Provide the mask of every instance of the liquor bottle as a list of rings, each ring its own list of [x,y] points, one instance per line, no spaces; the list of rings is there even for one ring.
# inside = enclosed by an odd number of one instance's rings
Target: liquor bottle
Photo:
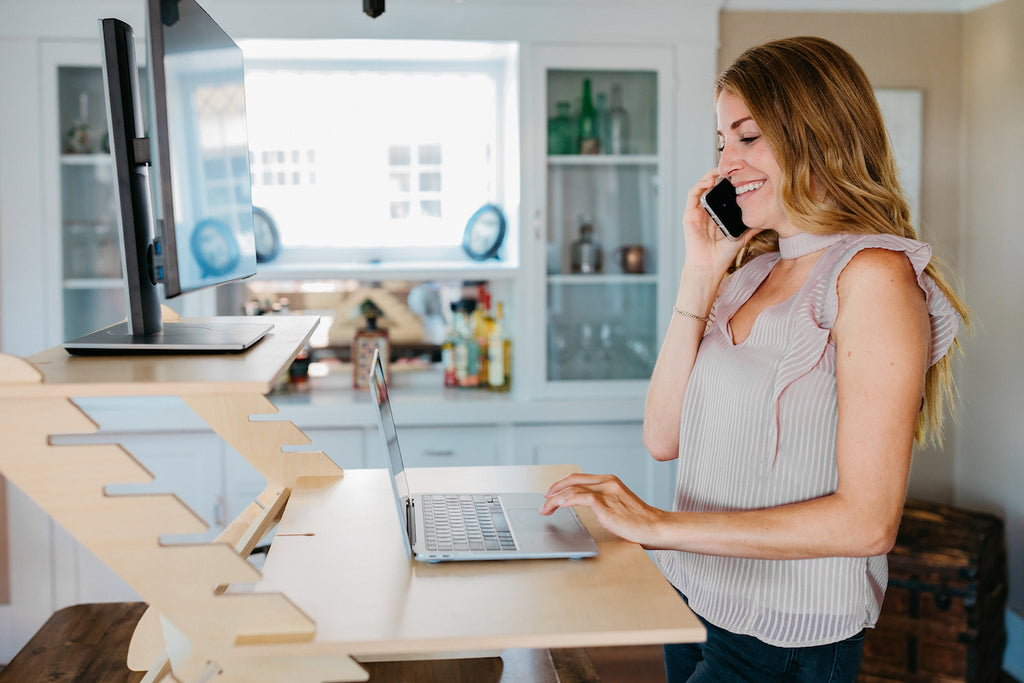
[[[445,336],[442,346],[442,363],[444,374],[444,387],[453,387],[457,386],[454,346],[455,337],[454,328],[454,322],[456,305],[453,301],[450,305],[450,315],[446,317]]]
[[[456,363],[456,379],[459,387],[476,387],[479,381],[478,370],[478,346],[476,337],[471,326],[472,322],[472,316],[477,303],[471,299],[462,299],[459,303],[456,321],[454,347]]]
[[[503,316],[503,302],[498,302],[496,306],[496,313],[488,340],[489,365],[488,384],[490,389],[496,391],[509,391],[511,384],[511,342],[505,331]]]
[[[572,272],[582,274],[601,273],[603,265],[603,255],[600,243],[594,236],[594,230],[592,220],[586,216],[581,216],[580,236],[571,246],[571,264]]]
[[[387,373],[390,354],[390,345],[387,331],[377,327],[377,320],[383,313],[371,300],[367,299],[360,306],[360,311],[366,320],[366,327],[356,332],[352,343],[351,356],[353,371],[353,389],[368,389],[368,376],[372,361],[374,349],[379,349],[383,365]]]
[[[473,323],[473,331],[477,341],[478,363],[478,387],[487,388],[489,373],[488,367],[489,363],[488,343],[490,329],[493,324],[493,319],[490,312],[490,294],[485,283],[477,286],[477,307],[474,313]]]
[[[604,148],[605,152],[612,154],[625,154],[630,151],[629,134],[629,120],[628,115],[622,104],[622,84],[616,83],[611,86],[611,105],[608,115],[608,147]]]
[[[596,112],[591,93],[591,79],[583,79],[583,90],[579,123],[579,154],[600,154],[600,144],[598,136]]]

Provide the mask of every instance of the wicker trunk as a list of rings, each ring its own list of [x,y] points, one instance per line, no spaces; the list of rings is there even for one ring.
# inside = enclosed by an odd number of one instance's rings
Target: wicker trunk
[[[868,683],[896,681],[928,683],[985,683],[999,681],[1006,637],[1004,615],[1007,588],[1007,571],[1003,521],[993,515],[912,500],[906,503],[896,545],[889,555],[889,584],[877,628],[867,630],[859,682]]]

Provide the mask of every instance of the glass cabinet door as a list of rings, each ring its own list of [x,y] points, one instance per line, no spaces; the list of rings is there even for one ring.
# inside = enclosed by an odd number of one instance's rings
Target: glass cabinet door
[[[636,66],[606,68],[599,62],[592,68],[578,63],[587,57],[553,55],[556,60],[573,63],[570,69],[556,63],[543,68],[546,121],[544,209],[545,217],[545,384],[580,382],[579,388],[592,387],[598,382],[649,381],[659,346],[659,302],[663,262],[667,264],[665,174],[665,89],[668,67],[661,54],[640,53],[631,60],[620,60],[598,51],[593,59],[612,63],[633,62]]]
[[[57,68],[57,128],[50,133],[59,139],[60,159],[60,238],[62,261],[63,334],[65,339],[71,339],[125,318],[125,305],[121,273],[120,239],[114,188],[113,165],[110,155],[101,68],[97,66],[61,66]]]

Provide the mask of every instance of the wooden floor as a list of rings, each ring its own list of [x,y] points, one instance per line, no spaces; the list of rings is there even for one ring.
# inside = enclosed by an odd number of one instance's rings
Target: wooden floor
[[[613,647],[601,648],[588,648],[588,652],[602,683],[666,683],[661,645],[644,646]]]
[[[587,650],[600,681],[604,683],[665,683],[661,645],[591,648]],[[1006,673],[999,683],[1021,683]],[[0,680],[6,681],[10,676],[0,673]],[[0,664],[0,672],[5,668]]]
[[[640,646],[605,648],[589,648],[588,652],[602,683],[665,683],[665,678],[661,646]],[[1022,683],[1015,678],[1004,672],[1000,683]]]

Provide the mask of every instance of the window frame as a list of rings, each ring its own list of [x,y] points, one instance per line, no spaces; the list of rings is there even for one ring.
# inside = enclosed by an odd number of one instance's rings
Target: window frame
[[[337,46],[350,49],[371,41],[353,39],[288,41],[265,40],[240,42],[244,52],[248,49],[262,54],[245,58],[246,73],[263,70],[416,72],[431,73],[468,73],[484,75],[494,81],[496,88],[496,123],[494,157],[494,196],[483,198],[480,205],[492,203],[502,207],[509,227],[498,260],[485,264],[472,260],[462,249],[461,233],[457,244],[445,246],[386,247],[340,246],[320,247],[283,245],[273,262],[259,264],[263,277],[303,277],[305,273],[321,276],[332,274],[348,277],[372,277],[376,271],[392,272],[444,270],[479,275],[481,271],[493,271],[500,277],[516,271],[519,267],[518,228],[517,222],[520,180],[519,109],[519,45],[509,41],[475,42],[484,56],[451,56],[444,58],[401,58],[385,59],[342,56],[327,56],[318,58],[270,56],[263,51],[274,49],[274,43],[326,44],[327,49]],[[471,44],[466,41],[373,40],[378,47],[387,43],[424,44]]]

